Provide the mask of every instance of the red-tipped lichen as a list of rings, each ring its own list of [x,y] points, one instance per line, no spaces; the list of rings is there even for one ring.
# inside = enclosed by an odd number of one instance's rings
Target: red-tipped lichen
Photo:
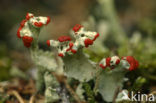
[[[76,32],[80,30],[83,26],[79,24],[77,24],[73,27],[73,31]]]
[[[71,41],[71,40],[70,36],[60,36],[58,39],[59,42],[62,42]]]
[[[25,46],[28,48],[30,47],[33,40],[33,38],[28,36],[24,36],[22,37],[24,45]]]
[[[131,71],[137,69],[139,65],[138,61],[133,57],[131,56],[125,56],[127,57],[122,57],[122,59],[127,61],[128,62],[130,66],[128,70]]]

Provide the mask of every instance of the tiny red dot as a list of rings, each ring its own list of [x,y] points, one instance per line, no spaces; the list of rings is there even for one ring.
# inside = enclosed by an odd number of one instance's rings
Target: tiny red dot
[[[77,51],[73,49],[71,49],[71,52],[75,54]]]
[[[120,62],[119,58],[118,60],[117,58],[116,64],[118,65]]]
[[[58,56],[63,57],[65,56],[61,53],[59,53]]]
[[[50,46],[50,40],[47,40],[47,45]]]
[[[34,25],[38,27],[42,27],[43,25],[43,23],[41,22],[35,22]]]
[[[50,20],[50,18],[51,17],[47,16],[47,20],[46,25],[49,24]]]
[[[107,68],[102,64],[99,64],[99,66],[103,69]]]
[[[86,48],[87,46],[88,48],[88,46],[93,44],[93,41],[90,39],[85,39],[84,43]]]

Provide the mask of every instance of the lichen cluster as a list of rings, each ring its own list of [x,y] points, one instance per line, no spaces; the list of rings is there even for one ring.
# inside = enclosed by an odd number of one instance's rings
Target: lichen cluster
[[[67,79],[70,83],[72,79],[75,79],[80,82],[76,91],[77,95],[82,98],[79,99],[85,100],[84,99],[84,91],[86,91],[88,97],[88,101],[92,102],[96,101],[94,99],[94,94],[95,96],[98,91],[100,93],[105,100],[111,102],[113,99],[114,94],[117,87],[122,89],[122,85],[124,78],[125,73],[127,72],[126,69],[130,71],[137,69],[137,68],[139,64],[137,60],[131,56],[126,56],[121,58],[121,59],[117,56],[110,57],[106,58],[104,58],[98,63],[91,61],[83,52],[83,48],[87,48],[93,44],[100,37],[99,33],[85,30],[85,29],[82,25],[78,24],[74,26],[72,30],[73,30],[72,35],[74,39],[72,40],[70,36],[61,36],[56,40],[48,40],[46,45],[56,48],[58,52],[58,56],[62,58],[61,59],[59,58],[59,63],[55,60],[53,55],[51,55],[51,52],[47,51],[48,52],[43,51],[38,48],[38,43],[37,43],[40,30],[43,25],[47,25],[50,21],[50,17],[35,17],[33,14],[29,13],[26,15],[26,19],[22,21],[19,28],[17,32],[17,36],[23,40],[24,46],[25,46],[30,49],[33,61],[34,61],[38,69],[38,77],[36,81],[37,91],[40,93],[44,92],[45,96],[45,103],[49,103],[57,101],[62,98],[60,93],[62,89],[61,84],[54,74],[60,74],[60,73],[67,77]],[[93,92],[92,89],[88,83],[89,81],[93,81],[96,84],[94,88]],[[108,67],[112,68],[110,69],[112,70],[107,70]],[[106,94],[110,91],[109,95]],[[61,62],[60,62],[62,59],[63,63]]]

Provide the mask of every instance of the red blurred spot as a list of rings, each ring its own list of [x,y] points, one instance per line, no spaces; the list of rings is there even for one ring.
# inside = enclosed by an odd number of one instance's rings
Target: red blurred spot
[[[50,40],[47,40],[47,45],[50,46]]]
[[[73,49],[71,49],[71,52],[75,54],[77,51]]]
[[[34,16],[29,16],[29,13],[26,14],[26,19],[28,20]]]
[[[21,38],[20,33],[20,32],[22,28],[23,27],[19,27],[18,31],[17,32],[17,37],[20,38]]]
[[[96,37],[99,37],[99,33],[97,33],[94,37],[93,41],[94,41],[98,38]]]
[[[119,61],[121,60],[117,59],[116,64],[117,65],[121,62]]]
[[[87,46],[88,48],[88,46],[93,44],[93,41],[90,39],[85,39],[84,43],[86,48]]]
[[[69,48],[65,51],[68,51],[72,49],[73,45],[73,43],[71,41],[69,44]]]
[[[126,59],[130,65],[129,70],[130,71],[134,70],[138,68],[139,64],[137,60],[134,60],[136,59],[131,56],[127,56]]]
[[[37,27],[42,27],[43,25],[43,23],[41,22],[34,22],[34,25]]]
[[[110,64],[111,58],[109,57],[107,58],[106,59],[106,66],[110,66]]]
[[[50,20],[50,18],[51,17],[47,16],[47,20],[46,25],[49,24]]]
[[[74,33],[75,32],[79,31],[81,27],[84,27],[82,25],[78,24],[76,24],[73,28]]]
[[[102,64],[99,64],[99,66],[103,69],[104,69],[106,68],[107,67]]]
[[[63,53],[59,53],[58,56],[63,57],[64,57]]]
[[[59,42],[71,41],[71,40],[70,36],[60,36],[58,39]]]
[[[73,43],[71,41],[69,44],[70,48],[74,47],[73,46]]]
[[[30,47],[33,40],[33,38],[28,36],[23,36],[22,40],[23,39],[24,46],[25,46],[29,48]]]
[[[21,27],[24,27],[25,23],[27,20],[23,19],[25,20],[22,20],[22,22],[20,24]]]

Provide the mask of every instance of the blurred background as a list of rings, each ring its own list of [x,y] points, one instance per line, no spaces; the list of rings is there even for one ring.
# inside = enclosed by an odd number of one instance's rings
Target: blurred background
[[[29,55],[29,51],[24,47],[22,41],[16,37],[16,33],[21,21],[24,19],[27,12],[33,13],[36,16],[51,16],[51,21],[49,25],[43,28],[41,32],[39,45],[41,49],[47,50],[48,48],[46,45],[46,40],[51,39],[56,39],[62,35],[69,35],[72,28],[75,24],[83,24],[88,30],[97,31],[100,33],[100,38],[94,46],[96,49],[92,47],[84,51],[90,55],[90,59],[97,62],[102,58],[116,54],[120,56],[132,55],[139,61],[140,65],[138,71],[131,72],[126,75],[131,81],[124,84],[124,88],[129,89],[133,89],[140,90],[144,93],[150,93],[156,90],[156,0],[0,0],[0,81],[7,81],[12,79],[12,77],[18,76],[10,71],[14,68],[20,69],[22,73],[28,72],[30,68],[31,70],[34,66]],[[28,77],[23,75],[19,77],[26,78]]]

